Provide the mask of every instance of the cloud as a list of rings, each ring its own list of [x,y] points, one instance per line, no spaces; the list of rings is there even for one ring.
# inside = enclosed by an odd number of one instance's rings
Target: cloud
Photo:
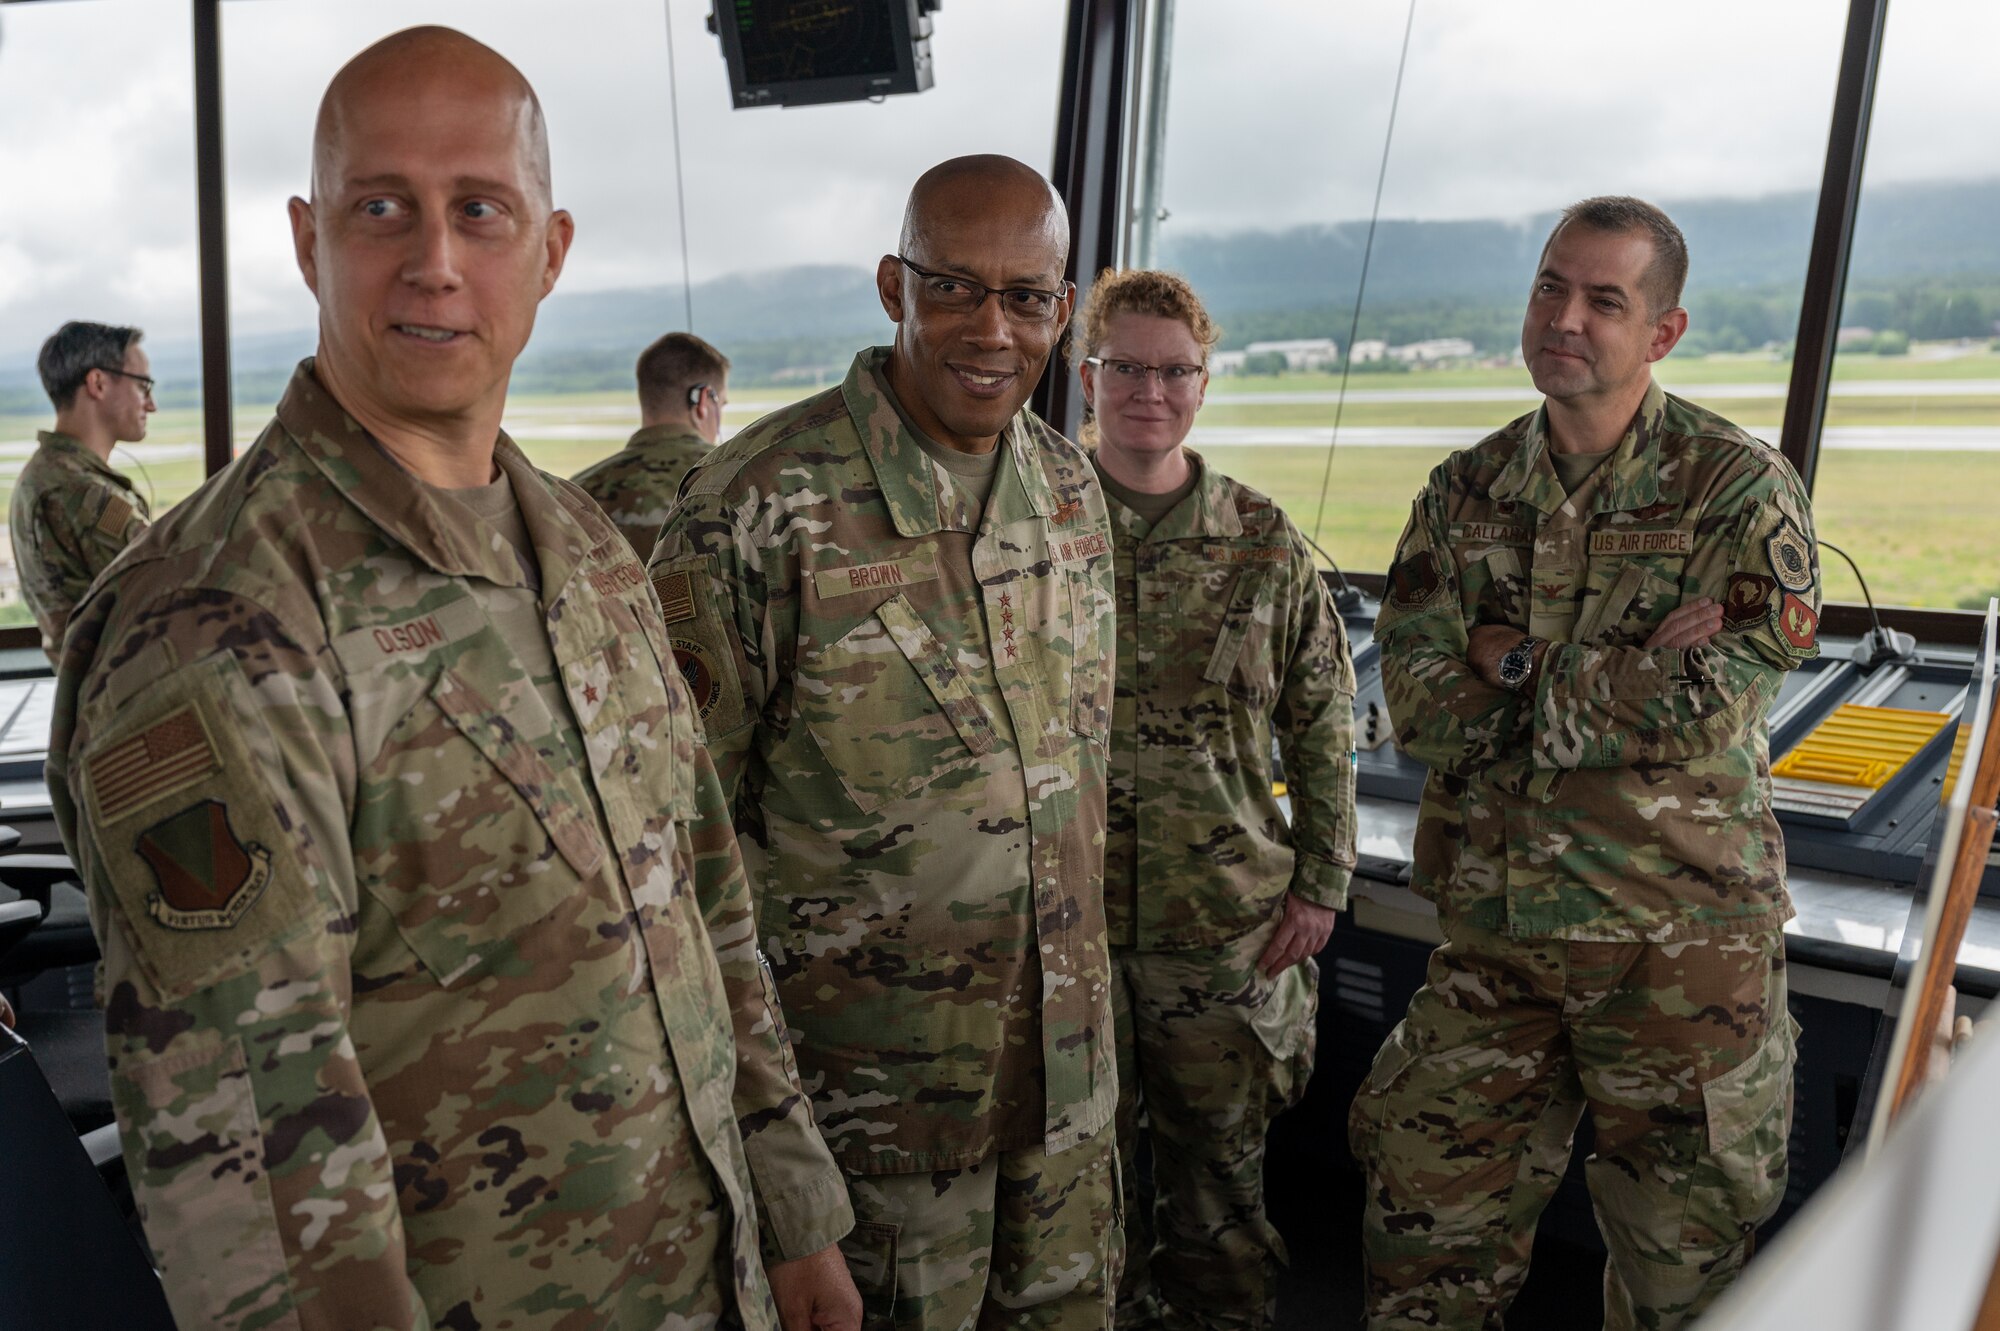
[[[1540,0],[1531,8],[1482,0],[1420,0],[1383,208],[1395,218],[1520,217],[1596,192],[1629,191],[1666,199],[1816,188],[1845,10],[1821,0],[1686,0],[1665,9],[1599,0]],[[283,200],[306,187],[312,115],[327,80],[347,58],[380,35],[417,22],[447,22],[487,41],[523,67],[549,112],[557,196],[579,221],[565,291],[671,285],[682,276],[669,77],[662,0],[292,0],[223,6],[232,313],[242,333],[309,327],[314,310],[293,263]],[[0,11],[0,376],[64,317],[139,321],[156,344],[193,340],[197,330],[190,31],[185,7],[151,0],[54,0]],[[1063,0],[960,0],[935,16],[936,88],[919,96],[817,108],[732,111],[718,42],[704,29],[709,0],[673,0],[689,263],[695,280],[798,263],[868,264],[893,244],[907,186],[924,168],[953,153],[998,150],[1049,167],[1064,36]],[[1370,209],[1406,8],[1402,0],[1184,0],[1177,6],[1164,200],[1176,232],[1264,228],[1365,217]],[[1990,176],[2000,120],[1982,64],[2000,44],[2000,7],[1985,0],[1935,0],[1892,10],[1868,179]]]

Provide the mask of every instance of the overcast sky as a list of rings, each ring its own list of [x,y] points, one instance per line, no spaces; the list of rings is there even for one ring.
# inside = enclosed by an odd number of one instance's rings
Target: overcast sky
[[[1666,200],[1816,188],[1846,6],[1836,0],[1677,0],[1670,8],[1624,0],[1420,0],[1383,206],[1385,217],[1521,217],[1592,192],[1629,191]],[[534,81],[549,115],[557,197],[579,220],[565,289],[672,284],[682,273],[663,0],[233,0],[223,6],[233,315],[239,332],[302,328],[314,315],[292,260],[283,202],[305,188],[312,113],[328,77],[368,41],[413,22],[449,22],[496,46]],[[139,322],[157,343],[195,336],[197,286],[188,8],[180,0],[54,0],[0,8],[0,359],[16,360],[68,316]],[[800,262],[868,263],[891,244],[907,184],[927,165],[960,151],[1004,151],[1049,166],[1062,39],[1061,0],[950,0],[935,18],[936,89],[882,104],[732,112],[718,42],[704,30],[707,0],[672,3],[694,279]],[[1179,0],[1164,195],[1173,231],[1226,230],[1367,217],[1407,8],[1406,0]],[[1992,0],[1899,0],[1893,8],[1870,157],[1870,182],[2000,175],[2000,101],[1989,93],[2000,11]]]

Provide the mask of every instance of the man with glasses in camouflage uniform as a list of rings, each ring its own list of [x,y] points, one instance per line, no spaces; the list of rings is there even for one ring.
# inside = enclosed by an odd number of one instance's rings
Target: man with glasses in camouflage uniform
[[[847,1174],[859,1223],[844,1246],[872,1319],[901,1327],[1107,1326],[1120,1251],[1112,1132],[1115,1089],[1101,880],[1113,641],[1112,558],[1102,498],[1083,453],[1023,408],[1071,314],[1066,213],[1046,181],[1011,158],[950,160],[921,177],[911,194],[899,251],[878,263],[879,298],[897,328],[894,346],[859,353],[843,385],[755,422],[692,472],[652,565],[669,632],[738,818],[769,955],[822,1130]]]
[[[70,321],[44,343],[37,362],[42,383],[57,411],[53,430],[38,432],[38,446],[17,477],[10,507],[10,534],[21,591],[40,628],[44,653],[56,664],[71,611],[105,567],[148,527],[149,503],[108,461],[116,444],[142,441],[154,410],[153,380],[140,329]]]

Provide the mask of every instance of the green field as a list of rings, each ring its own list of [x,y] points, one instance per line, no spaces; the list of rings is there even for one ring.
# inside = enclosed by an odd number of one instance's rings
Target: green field
[[[2000,480],[2000,452],[1911,452],[1829,449],[1822,456],[1814,510],[1819,533],[1857,558],[1882,602],[1938,607],[1981,605],[2000,588],[2000,563],[1992,533]],[[1435,447],[1350,447],[1336,449],[1319,543],[1351,570],[1384,569],[1417,487],[1446,450]],[[628,396],[618,393],[518,397],[509,408],[517,439],[541,467],[566,476],[612,451],[638,419]],[[1268,491],[1308,530],[1313,524],[1328,456],[1324,445],[1210,446],[1206,454],[1222,469]],[[2000,394],[1938,397],[1878,395],[1829,399],[1829,426],[2000,426]],[[1718,408],[1775,440],[1790,364],[1755,355],[1666,362],[1661,377],[1668,383],[1769,383],[1770,396],[1717,402]],[[1349,401],[1342,426],[1496,426],[1526,405],[1487,401],[1395,403]],[[1848,356],[1836,361],[1835,379],[2000,379],[2000,354],[1985,352],[1951,358]],[[1526,372],[1510,367],[1353,375],[1349,390],[1527,388]],[[1214,402],[1200,417],[1200,426],[1331,427],[1332,403]],[[113,461],[130,472],[159,512],[193,490],[203,477],[199,457],[134,465],[121,453]],[[1337,375],[1222,378],[1211,391],[1232,396],[1337,390]],[[799,390],[745,388],[732,396],[725,435],[798,395]],[[201,434],[198,412],[177,409],[156,415],[147,444],[195,446]],[[1859,590],[1843,563],[1825,560],[1829,599],[1859,600]],[[0,415],[0,443],[27,443],[45,418]],[[244,404],[237,413],[239,443],[253,439],[270,407]],[[17,459],[0,460],[0,513],[10,499]],[[0,606],[0,623],[26,622],[25,610],[16,603]],[[550,437],[586,424],[603,438]]]

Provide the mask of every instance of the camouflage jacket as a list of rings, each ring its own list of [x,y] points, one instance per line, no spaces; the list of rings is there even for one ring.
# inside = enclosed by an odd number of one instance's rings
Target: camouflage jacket
[[[686,472],[712,449],[702,436],[677,425],[643,427],[619,451],[576,474],[572,481],[590,495],[615,523],[642,561],[650,557]]]
[[[1512,936],[1661,941],[1780,926],[1790,915],[1781,832],[1770,808],[1767,713],[1786,671],[1816,654],[1819,576],[1806,492],[1784,457],[1720,418],[1653,386],[1614,455],[1567,497],[1549,460],[1541,410],[1519,419],[1433,470],[1400,543],[1377,626],[1388,703],[1402,749],[1431,767],[1420,812],[1412,885],[1450,915]],[[1529,690],[1519,693],[1486,686],[1465,663],[1470,628],[1504,623],[1551,641]],[[1643,644],[1672,608],[1701,595],[1725,605],[1724,629],[1708,647],[1648,650]]]
[[[757,421],[694,471],[654,558],[653,573],[683,670],[691,679],[725,789],[734,795],[761,926],[823,1133],[846,1168],[861,1173],[950,1168],[1025,1145],[1056,1151],[1089,1138],[1108,1122],[1116,1100],[1102,897],[1106,747],[1112,691],[1113,565],[1102,495],[1083,453],[1025,411],[1010,424],[984,516],[904,428],[880,381],[885,348],[859,354],[843,385]]]
[[[82,870],[103,950],[109,1056],[126,1157],[171,1300],[183,1326],[278,1327],[649,1325],[728,1312],[755,1328],[775,1323],[756,1248],[789,1258],[837,1240],[851,1220],[840,1175],[813,1130],[755,940],[741,861],[646,579],[624,540],[579,490],[535,471],[504,435],[496,448],[536,550],[554,680],[531,681],[479,598],[530,585],[511,544],[481,523],[454,519],[327,397],[304,362],[259,441],[137,544],[78,611],[63,665],[48,771],[62,833]]]
[[[1214,946],[1269,921],[1288,889],[1313,904],[1342,907],[1355,861],[1354,677],[1346,634],[1301,535],[1281,510],[1262,494],[1216,471],[1190,452],[1200,478],[1193,492],[1147,532],[1144,519],[1113,502],[1110,513],[1116,551],[1118,635],[1106,865],[1106,912],[1112,943],[1155,950]],[[1274,733],[1282,752],[1291,815],[1289,826],[1272,787]]]
[[[127,479],[70,435],[38,431],[38,446],[17,477],[10,507],[10,532],[21,591],[40,628],[43,651],[57,664],[69,616],[99,573],[149,525],[149,505]]]

